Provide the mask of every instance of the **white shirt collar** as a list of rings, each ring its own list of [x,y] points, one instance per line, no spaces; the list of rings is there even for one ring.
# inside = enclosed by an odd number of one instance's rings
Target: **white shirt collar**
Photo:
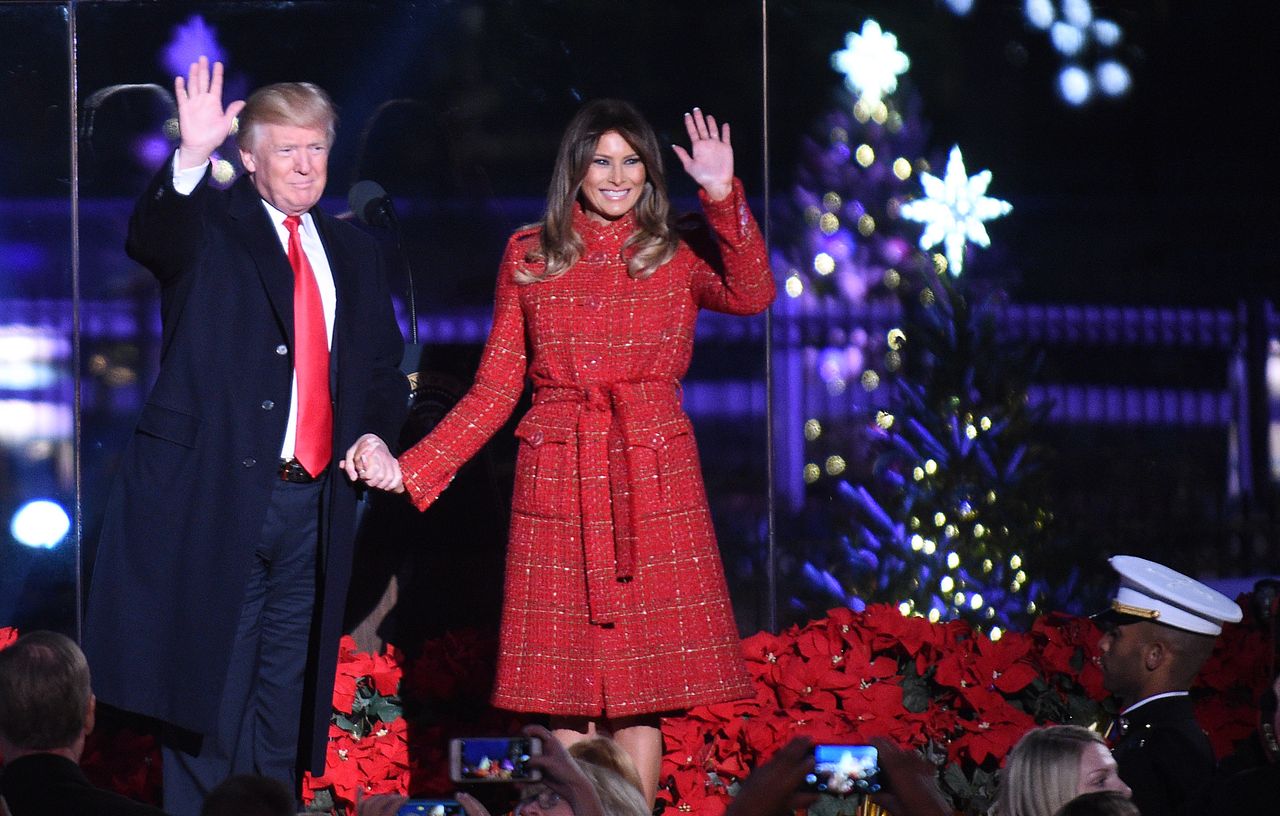
[[[1189,696],[1189,692],[1185,691],[1171,691],[1150,696],[1139,701],[1128,707],[1121,712],[1121,716],[1127,716],[1140,707],[1146,704],[1159,699],[1185,696]]]

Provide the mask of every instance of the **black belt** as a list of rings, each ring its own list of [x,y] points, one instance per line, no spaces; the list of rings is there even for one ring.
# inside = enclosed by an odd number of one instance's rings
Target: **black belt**
[[[292,483],[311,483],[317,480],[317,478],[309,474],[300,462],[296,458],[292,458],[288,460],[281,460],[279,474],[281,480]]]

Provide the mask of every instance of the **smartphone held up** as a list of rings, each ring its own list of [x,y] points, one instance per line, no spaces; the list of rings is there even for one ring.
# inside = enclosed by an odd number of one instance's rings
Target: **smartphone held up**
[[[528,766],[529,758],[542,753],[542,743],[538,737],[517,736],[513,737],[491,737],[457,738],[450,741],[450,777],[452,781],[460,783],[493,782],[525,782],[541,779],[540,770]]]
[[[447,799],[409,799],[397,810],[397,816],[465,816],[465,811],[462,806],[457,800]]]
[[[806,778],[804,790],[840,796],[875,793],[881,790],[882,784],[880,780],[877,749],[871,745],[816,744],[814,748],[815,768]]]

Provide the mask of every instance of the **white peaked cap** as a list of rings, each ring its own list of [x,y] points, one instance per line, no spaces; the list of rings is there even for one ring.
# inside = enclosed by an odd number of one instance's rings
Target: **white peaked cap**
[[[1235,602],[1200,582],[1161,564],[1135,556],[1116,555],[1108,560],[1119,576],[1121,583],[1111,603],[1110,617],[1121,617],[1132,620],[1148,620],[1194,633],[1217,636],[1225,622],[1240,622],[1243,610]]]

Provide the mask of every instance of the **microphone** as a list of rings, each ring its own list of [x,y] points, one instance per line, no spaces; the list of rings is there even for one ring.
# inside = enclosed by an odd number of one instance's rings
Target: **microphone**
[[[407,293],[410,328],[410,337],[401,366],[407,373],[416,372],[421,351],[418,340],[416,296],[412,269],[404,249],[400,226],[389,195],[381,185],[371,180],[360,180],[349,189],[348,204],[352,212],[361,223],[376,227],[387,227],[392,231],[407,283]]]
[[[349,191],[348,204],[354,215],[364,224],[377,227],[387,227],[398,231],[399,224],[390,198],[383,187],[375,181],[363,180],[355,183]]]

